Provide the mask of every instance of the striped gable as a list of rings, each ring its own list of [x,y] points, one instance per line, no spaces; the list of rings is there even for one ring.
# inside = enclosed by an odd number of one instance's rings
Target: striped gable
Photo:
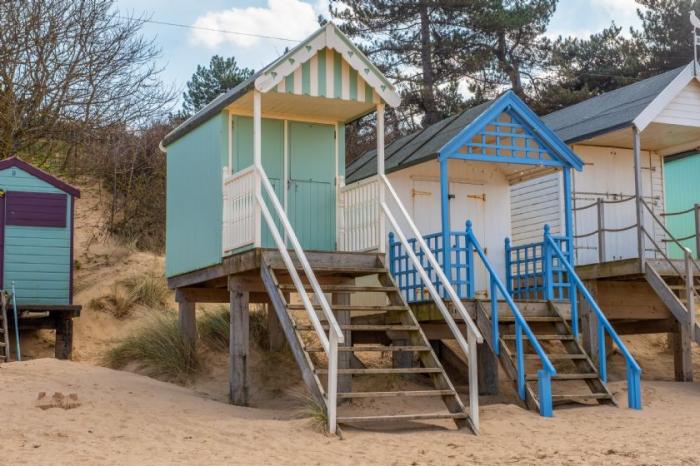
[[[255,82],[256,89],[261,92],[274,92],[317,97],[322,97],[370,103],[384,102],[391,106],[398,106],[401,100],[394,88],[382,74],[352,42],[332,23],[328,23],[304,42],[267,67]]]

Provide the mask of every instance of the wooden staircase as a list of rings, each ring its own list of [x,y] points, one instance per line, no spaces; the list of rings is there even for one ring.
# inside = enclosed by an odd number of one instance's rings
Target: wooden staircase
[[[551,302],[516,302],[526,321],[535,334],[557,372],[552,378],[552,398],[553,406],[575,403],[582,404],[616,404],[614,397],[600,377],[596,366],[575,337],[566,319],[562,304]],[[518,391],[517,374],[517,354],[515,330],[515,320],[502,303],[499,310],[499,360],[508,377],[513,381],[516,392]],[[527,338],[523,336],[523,355],[525,371],[525,403],[531,409],[539,411],[540,407],[537,385],[537,372],[543,367],[540,358],[533,350]],[[490,301],[477,301],[477,309],[479,326],[491,349],[496,349],[492,340]]]
[[[428,341],[413,313],[403,299],[381,257],[376,254],[367,254],[368,263],[364,266],[337,264],[329,266],[312,266],[324,292],[331,295],[332,310],[344,334],[345,343],[339,347],[338,380],[338,424],[355,424],[452,419],[458,427],[471,426],[465,407]],[[265,263],[261,269],[262,279],[305,382],[316,402],[321,406],[327,406],[325,393],[328,377],[328,359],[302,304],[297,304],[292,298],[296,290],[285,268]],[[354,304],[362,298],[354,298],[360,292],[365,299],[368,294],[385,296],[386,306]],[[352,316],[370,316],[371,324],[352,324]],[[422,402],[407,405],[399,401],[410,397],[420,398]],[[365,279],[361,285],[356,282],[359,277],[375,276],[378,280]],[[315,306],[319,317],[321,320],[320,306]],[[328,332],[328,322],[322,321],[324,328]],[[415,356],[419,364],[410,364]]]

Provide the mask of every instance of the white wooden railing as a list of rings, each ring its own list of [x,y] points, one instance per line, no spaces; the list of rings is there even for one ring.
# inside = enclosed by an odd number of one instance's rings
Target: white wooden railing
[[[466,325],[467,335],[466,339],[430,277],[414,251],[415,246],[410,244],[382,193],[380,193],[380,205],[383,213],[388,220],[396,235],[406,251],[415,269],[420,276],[447,325],[468,361],[469,393],[469,418],[473,431],[478,434],[479,426],[479,403],[477,357],[477,343],[483,343],[483,337],[471,317],[466,310],[460,298],[434,255],[426,243],[421,233],[413,221],[387,177],[381,172],[378,177],[381,184],[380,188],[389,194],[389,200],[396,206],[399,213],[407,225],[425,259],[432,270],[437,276],[439,283],[447,293],[456,314]]]
[[[255,216],[255,171],[253,165],[232,175],[225,174],[223,181],[223,220],[222,251],[224,255],[242,247],[254,244],[256,227]]]
[[[341,187],[339,191],[339,204],[341,211],[338,235],[338,248],[343,251],[368,251],[373,250],[382,251],[385,239],[385,225],[382,219],[380,200],[381,184],[377,175],[365,180]]]
[[[326,397],[329,431],[335,434],[337,425],[337,390],[338,368],[338,344],[344,343],[344,336],[309,262],[283,207],[279,201],[262,165],[255,164],[252,171],[254,179],[253,186],[260,185],[260,189],[254,189],[254,197],[276,245],[317,336],[327,356],[328,362],[328,378],[326,390]],[[328,323],[329,327],[328,335],[326,335],[323,325],[316,312],[289,252],[284,237],[280,232],[263,196],[263,191],[269,200],[278,219],[281,224],[288,242],[292,247],[307,279],[311,286],[314,295],[320,306],[323,317]]]

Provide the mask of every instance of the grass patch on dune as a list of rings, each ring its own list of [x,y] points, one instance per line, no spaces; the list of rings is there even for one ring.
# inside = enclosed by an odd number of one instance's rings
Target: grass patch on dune
[[[127,317],[135,306],[143,306],[149,308],[163,308],[167,303],[168,296],[170,292],[165,281],[164,277],[151,273],[144,273],[131,276],[116,283],[110,293],[93,299],[88,303],[89,307],[96,310],[110,313],[117,318]]]
[[[201,362],[195,349],[184,340],[180,332],[176,315],[170,312],[161,314],[153,315],[144,325],[114,347],[107,351],[104,357],[104,364],[110,368],[121,369],[131,364],[137,364],[139,369],[148,376],[183,384],[190,382],[194,375],[201,369]]]
[[[198,318],[198,329],[200,341],[210,349],[220,351],[227,351],[229,346],[230,336],[230,319],[229,308],[225,306],[221,306],[213,310],[209,310],[202,312]],[[269,334],[267,324],[268,315],[264,307],[252,307],[249,316],[250,341],[259,349],[266,351],[269,347]]]

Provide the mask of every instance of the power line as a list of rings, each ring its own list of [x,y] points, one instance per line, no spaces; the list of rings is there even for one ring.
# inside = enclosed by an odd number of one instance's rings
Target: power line
[[[297,43],[301,40],[282,37],[265,35],[261,34],[250,33],[212,28],[202,27],[169,22],[146,19],[135,18],[123,16],[117,16],[121,19],[139,21],[139,22],[176,27],[189,29],[223,33],[227,34],[231,34],[257,38],[279,40]]]

